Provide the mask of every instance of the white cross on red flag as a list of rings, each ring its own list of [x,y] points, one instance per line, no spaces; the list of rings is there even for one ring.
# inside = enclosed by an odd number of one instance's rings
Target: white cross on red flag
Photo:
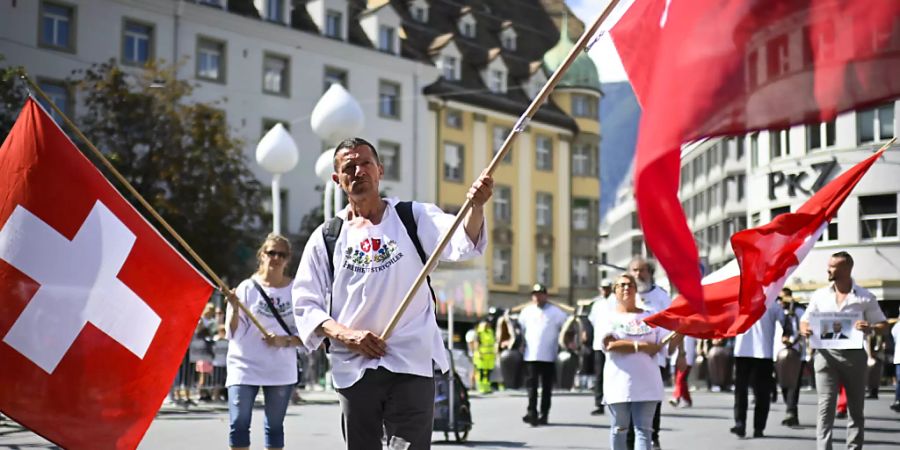
[[[141,440],[171,386],[202,309],[214,288],[121,196],[32,98],[28,100],[0,150],[0,273],[0,390],[0,411],[45,438],[67,449],[135,449]]]

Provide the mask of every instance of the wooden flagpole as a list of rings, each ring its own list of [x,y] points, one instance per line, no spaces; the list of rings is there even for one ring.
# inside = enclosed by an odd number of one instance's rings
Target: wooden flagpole
[[[600,16],[596,19],[590,28],[586,30],[573,47],[560,67],[558,67],[525,111],[520,117],[487,168],[486,173],[490,176],[510,149],[518,134],[524,132],[528,123],[543,104],[576,58],[586,47],[590,40],[598,31],[600,26],[608,17],[620,0],[611,0]],[[388,338],[411,302],[412,298],[419,289],[427,276],[437,265],[440,255],[472,206],[471,201],[467,198],[458,213],[451,227],[446,231],[413,284],[407,292],[403,300],[391,318],[389,323],[380,337],[384,340]]]
[[[122,175],[67,116],[43,91],[27,74],[24,69],[20,69],[19,75],[39,97],[61,117],[68,128],[72,130],[81,141],[85,143],[98,160],[109,170],[120,184],[143,206],[195,261],[209,277],[211,277],[222,292],[228,294],[234,294],[224,282],[167,222]],[[264,336],[273,336],[242,302],[235,302]]]

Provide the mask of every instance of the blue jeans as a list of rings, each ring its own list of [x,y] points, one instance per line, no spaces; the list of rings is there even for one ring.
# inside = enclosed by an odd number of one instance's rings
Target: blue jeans
[[[234,447],[250,447],[250,428],[252,411],[255,398],[261,386],[245,385],[233,385],[228,387],[228,401],[230,420],[229,446]],[[284,448],[284,434],[283,423],[294,385],[284,385],[282,386],[263,386],[265,418],[264,423],[266,448]]]
[[[636,436],[634,450],[650,450],[653,418],[658,402],[654,401],[615,403],[607,405],[611,416],[610,431],[610,446],[612,450],[627,450],[627,435],[630,424],[633,420]]]
[[[895,401],[900,402],[900,364],[895,364],[896,380],[895,397]],[[900,343],[895,343],[895,345],[900,345]]]

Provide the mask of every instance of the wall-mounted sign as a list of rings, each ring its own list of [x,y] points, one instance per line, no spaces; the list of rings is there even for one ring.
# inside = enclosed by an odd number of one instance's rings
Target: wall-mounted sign
[[[791,198],[797,197],[799,192],[809,196],[816,192],[827,183],[831,174],[837,166],[837,161],[834,159],[830,161],[812,164],[809,168],[795,173],[786,173],[782,171],[769,172],[768,177],[768,192],[769,200],[777,200],[777,195],[776,191],[780,188],[786,188],[787,196]]]

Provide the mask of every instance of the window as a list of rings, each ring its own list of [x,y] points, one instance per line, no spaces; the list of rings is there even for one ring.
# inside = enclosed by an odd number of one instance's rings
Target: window
[[[265,53],[263,65],[263,92],[277,95],[289,96],[289,58]]]
[[[378,150],[379,158],[384,168],[384,180],[398,181],[400,178],[400,145],[396,143],[383,141],[379,141],[379,146]]]
[[[835,145],[835,120],[822,123],[809,125],[807,127],[807,141],[809,150],[814,150],[827,148]],[[824,133],[825,138],[823,143],[822,137]]]
[[[461,144],[451,143],[444,143],[444,179],[448,181],[461,182],[462,178],[464,157],[464,148]]]
[[[197,78],[210,81],[225,82],[225,42],[205,38],[199,38],[197,46]]]
[[[778,207],[770,209],[770,220],[773,220],[780,215],[790,213],[790,206],[781,206],[783,207]]]
[[[323,92],[327,91],[331,85],[335,83],[339,84],[345,88],[348,88],[348,74],[346,70],[330,67],[325,67],[324,76],[324,83]]]
[[[857,128],[858,138],[860,143],[868,143],[882,141],[890,139],[895,136],[894,127],[894,102],[874,108],[857,112]]]
[[[458,110],[448,109],[446,111],[445,122],[446,126],[452,128],[457,129],[461,129],[463,121],[462,117],[462,113]]]
[[[768,81],[783,75],[787,74],[790,68],[790,61],[788,53],[788,39],[787,35],[782,35],[768,41],[766,47],[767,61],[766,59]]]
[[[53,2],[41,2],[39,42],[40,46],[73,52],[75,51],[75,7]]]
[[[506,73],[501,70],[489,70],[489,88],[491,92],[498,93],[506,93]]]
[[[822,235],[819,237],[818,242],[835,242],[839,240],[838,231],[838,223],[836,219],[835,219],[827,225],[823,231]]]
[[[467,15],[460,19],[460,33],[464,36],[468,38],[475,38],[476,31],[474,18],[470,15]]]
[[[886,194],[880,195],[859,197],[859,210],[861,237],[862,240],[874,240],[882,238],[897,238],[898,232],[897,194]]]
[[[400,117],[400,86],[394,83],[383,81],[379,82],[379,114],[381,117],[397,119]]]
[[[720,144],[716,144],[709,149],[707,153],[708,163],[710,169],[714,168],[719,165],[719,160],[720,152],[718,148]],[[725,147],[724,145],[721,146]]]
[[[134,65],[143,65],[150,61],[153,57],[153,26],[132,21],[125,20],[123,30],[123,37],[122,60],[123,64]]]
[[[273,119],[267,118],[262,119],[262,125],[261,130],[260,139],[277,124],[281,123],[284,128],[288,131],[290,131],[290,123],[287,121]]]
[[[572,225],[573,229],[582,231],[590,229],[590,201],[585,199],[573,199],[572,216]]]
[[[590,285],[590,263],[588,258],[584,257],[577,257],[573,259],[573,265],[572,282],[574,286],[581,287],[585,287]]]
[[[572,112],[573,116],[578,117],[591,118],[589,119],[597,120],[598,116],[597,102],[591,97],[587,95],[577,94],[572,94],[571,98],[572,104]]]
[[[456,57],[452,56],[443,56],[440,61],[441,61],[440,66],[442,74],[445,79],[450,81],[458,79],[457,72],[458,74],[457,67],[458,61]]]
[[[341,39],[343,38],[343,15],[341,12],[333,10],[326,11],[325,24],[325,35],[332,38]]]
[[[396,53],[395,46],[395,28],[382,25],[379,27],[378,44],[378,49],[383,52],[394,54]]]
[[[746,174],[738,174],[737,177],[737,201],[743,201],[745,194]]]
[[[70,117],[73,115],[73,105],[70,87],[64,81],[48,80],[40,80],[39,84],[41,88],[54,104],[65,114]],[[44,107],[55,121],[59,124],[63,123],[62,117],[58,114],[47,104],[41,101]]]
[[[783,129],[781,130],[774,130],[770,132],[770,159],[773,160],[790,154],[789,129]]]
[[[496,223],[507,224],[511,223],[511,200],[512,202],[511,187],[498,185],[494,189],[494,195],[493,199],[494,205],[494,219]]]
[[[736,158],[739,162],[743,159],[745,151],[744,144],[744,137],[739,137],[735,140],[736,142]]]
[[[502,40],[502,44],[503,48],[512,51],[516,51],[516,36],[513,34],[506,34]]]
[[[493,127],[493,140],[494,154],[496,154],[501,148],[507,137],[511,133],[511,129],[509,128],[498,126]],[[500,163],[510,164],[512,160],[512,155],[513,151],[511,150],[506,153]]]
[[[553,255],[551,250],[538,250],[536,253],[536,281],[547,286],[552,286],[552,269]]]
[[[596,150],[594,146],[588,143],[576,143],[573,148],[572,161],[572,172],[574,176],[595,176],[597,171],[597,166],[595,158]]]
[[[720,144],[720,150],[719,161],[721,166],[725,166],[729,156],[730,152],[731,144],[733,141],[733,139],[729,138],[724,140]]]
[[[641,238],[632,238],[631,245],[631,254],[634,256],[638,256],[643,254],[643,242]]]
[[[284,16],[284,0],[266,0],[266,19],[270,21],[279,22],[285,22]]]
[[[412,17],[417,21],[421,23],[425,23],[428,22],[428,13],[427,9],[423,6],[416,5],[412,7],[411,13]]]
[[[536,225],[539,227],[552,227],[552,194],[541,192],[536,193]]]
[[[511,284],[511,274],[512,252],[510,248],[494,247],[493,252],[493,261],[492,265],[493,279],[494,283],[499,284]]]
[[[553,170],[552,157],[552,142],[550,138],[545,136],[536,136],[536,167],[538,170],[551,171]]]
[[[759,166],[759,132],[755,132],[750,135],[750,147],[751,167],[755,168]]]

